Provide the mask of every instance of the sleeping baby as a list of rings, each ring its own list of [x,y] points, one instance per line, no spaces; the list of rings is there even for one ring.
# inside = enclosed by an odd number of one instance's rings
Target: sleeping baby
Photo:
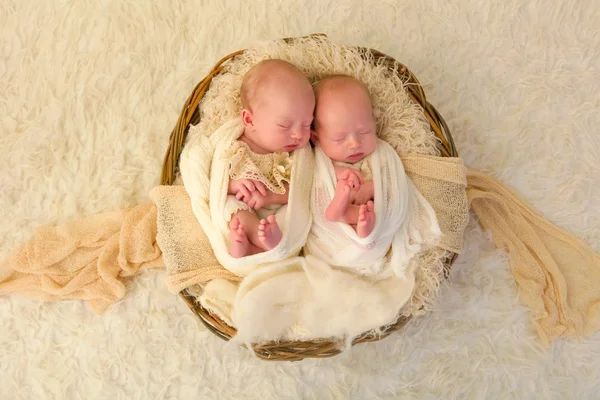
[[[441,234],[432,208],[420,194],[406,175],[399,157],[389,144],[377,138],[375,121],[369,91],[363,83],[349,76],[336,75],[325,78],[315,86],[316,103],[314,125],[311,137],[315,147],[315,172],[311,197],[311,208],[313,215],[313,222],[304,253],[316,256],[334,266],[356,269],[361,273],[372,274],[380,273],[386,266],[391,266],[397,275],[401,275],[408,262],[421,248],[425,242],[429,242]]]
[[[254,66],[244,77],[241,90],[243,132],[224,154],[230,164],[227,197],[224,208],[225,220],[229,222],[230,255],[236,259],[273,249],[278,245],[282,237],[281,225],[285,219],[286,207],[281,206],[288,203],[293,151],[304,147],[309,141],[315,101],[313,90],[308,80],[296,67],[282,60],[266,60]]]
[[[375,218],[372,199],[374,195],[374,190],[369,157],[376,147],[376,129],[368,89],[359,81],[346,76],[332,76],[320,82],[314,89],[319,108],[315,112],[315,129],[311,134],[313,143],[333,162],[336,179],[336,187],[335,194],[325,213],[327,220],[333,222],[343,222],[351,225],[361,238],[367,237],[372,231],[375,224]]]

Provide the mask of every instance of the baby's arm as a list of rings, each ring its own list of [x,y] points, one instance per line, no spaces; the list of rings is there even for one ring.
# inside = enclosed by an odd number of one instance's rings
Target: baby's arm
[[[236,180],[234,180],[230,179],[228,183],[228,189],[227,194],[230,195],[235,195],[238,193],[239,189],[239,182]]]
[[[284,183],[285,191],[283,194],[278,194],[268,191],[266,197],[266,205],[273,205],[277,204],[279,205],[283,205],[288,203],[289,193],[289,185],[286,183],[285,185]]]
[[[267,193],[265,197],[265,201],[264,204],[265,206],[270,205],[283,205],[288,203],[289,193],[289,184],[285,183],[284,184],[285,192],[282,194],[277,194],[267,190]]]

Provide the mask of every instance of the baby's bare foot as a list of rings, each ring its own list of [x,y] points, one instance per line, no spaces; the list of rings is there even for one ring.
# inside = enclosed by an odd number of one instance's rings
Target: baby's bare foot
[[[358,236],[362,238],[367,237],[372,231],[375,225],[375,221],[374,204],[371,200],[367,204],[361,205],[359,211],[359,215],[357,224],[356,229]]]
[[[347,180],[339,180],[336,186],[336,191],[334,197],[331,202],[326,211],[325,216],[328,221],[333,222],[338,222],[342,220],[345,213],[350,203],[351,187]]]
[[[282,237],[282,233],[277,223],[276,218],[273,214],[265,219],[260,220],[258,228],[258,238],[262,246],[266,250],[270,250],[278,245]]]
[[[244,226],[242,225],[237,217],[234,217],[231,222],[229,235],[231,244],[230,249],[230,255],[234,258],[240,258],[246,256],[248,252],[249,248],[249,241],[247,236],[244,230]]]

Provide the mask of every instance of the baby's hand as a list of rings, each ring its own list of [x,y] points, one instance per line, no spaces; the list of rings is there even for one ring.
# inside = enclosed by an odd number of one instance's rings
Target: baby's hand
[[[347,181],[350,186],[354,191],[358,191],[363,183],[364,183],[364,179],[359,171],[355,170],[351,168],[345,168],[339,175],[337,178],[338,181]]]
[[[258,191],[253,191],[249,196],[245,196],[241,195],[241,192],[236,195],[236,198],[246,203],[250,207],[255,210],[259,210],[267,204],[267,197],[262,194],[262,193]]]
[[[263,183],[259,181],[255,181],[248,179],[241,179],[232,181],[231,186],[237,197],[240,201],[242,198],[237,196],[241,195],[244,198],[250,198],[253,192],[258,192],[264,196],[267,194],[267,188]]]
[[[351,192],[350,201],[353,204],[358,205],[367,204],[368,200],[373,200],[374,194],[374,188],[373,181],[365,181],[358,191]]]

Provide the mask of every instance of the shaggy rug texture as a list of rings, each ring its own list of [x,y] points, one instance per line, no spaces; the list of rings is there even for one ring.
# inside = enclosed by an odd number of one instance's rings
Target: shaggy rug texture
[[[465,162],[510,184],[551,221],[600,250],[600,133],[600,52],[599,9],[593,0],[508,0],[500,2],[425,0],[256,1],[244,4],[236,0],[160,1],[78,1],[2,0],[0,8],[0,257],[29,237],[36,225],[51,225],[148,201],[148,191],[158,183],[164,150],[185,98],[219,58],[259,40],[323,32],[340,43],[375,47],[408,65],[422,82],[429,99],[446,118]],[[11,297],[0,297],[0,399],[181,399],[250,399],[289,398],[318,399],[462,399],[466,398],[593,399],[600,394],[600,336],[555,342],[548,350],[542,347],[534,331],[530,312],[520,302],[503,253],[495,250],[487,234],[473,221],[467,230],[465,250],[442,289],[436,310],[412,321],[403,330],[378,343],[361,345],[336,358],[295,363],[266,363],[253,358],[246,350],[227,345],[207,331],[181,300],[167,292],[163,271],[151,271],[131,282],[128,296],[101,316],[91,313],[82,302],[42,303]]]

